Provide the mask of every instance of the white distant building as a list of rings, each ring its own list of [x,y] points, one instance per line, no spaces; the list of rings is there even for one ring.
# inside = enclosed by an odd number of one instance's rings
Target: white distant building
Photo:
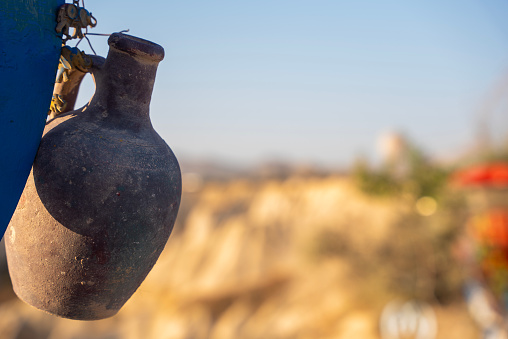
[[[383,164],[394,164],[400,162],[405,153],[407,149],[407,142],[403,135],[397,132],[384,132],[379,138],[377,142],[377,149]]]

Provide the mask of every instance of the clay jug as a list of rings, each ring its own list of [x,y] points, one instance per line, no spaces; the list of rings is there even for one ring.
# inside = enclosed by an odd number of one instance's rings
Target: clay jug
[[[161,46],[129,35],[114,33],[108,40],[110,48],[107,59],[95,58],[92,72],[96,86],[96,92],[90,103],[82,109],[59,116],[47,124],[29,179],[5,236],[9,270],[15,293],[30,305],[58,316],[74,319],[91,320],[106,318],[115,315],[141,284],[159,257],[171,233],[180,203],[181,191],[181,176],[178,163],[172,151],[152,127],[149,115],[149,106],[158,63],[163,59],[164,51]]]

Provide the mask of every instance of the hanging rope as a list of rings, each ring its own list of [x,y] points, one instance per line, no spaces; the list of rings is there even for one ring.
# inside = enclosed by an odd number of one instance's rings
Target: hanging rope
[[[82,51],[77,48],[83,39],[86,39],[93,53],[97,55],[88,36],[88,35],[109,36],[112,34],[94,33],[89,33],[88,28],[94,28],[97,24],[96,18],[85,7],[84,0],[77,0],[73,0],[72,4],[65,4],[60,7],[57,16],[57,21],[56,32],[62,34],[62,49],[55,83],[60,83],[68,81],[72,72],[76,70],[87,74],[92,66],[92,59]],[[65,108],[66,102],[60,95],[54,95],[50,107],[48,114],[53,117],[62,112]],[[79,39],[74,47],[70,47],[66,45],[68,41],[73,39]],[[128,32],[129,28],[120,32],[121,33]],[[71,35],[70,29],[74,29]]]
[[[57,23],[56,32],[64,35],[63,44],[72,39],[78,38],[81,39],[85,36],[83,33],[83,29],[85,30],[85,34],[88,33],[88,27],[94,28],[97,24],[97,20],[89,11],[84,8],[84,2],[82,7],[79,6],[79,0],[74,0],[72,4],[65,4],[60,7],[57,17]],[[72,28],[74,30],[72,34],[68,31]]]

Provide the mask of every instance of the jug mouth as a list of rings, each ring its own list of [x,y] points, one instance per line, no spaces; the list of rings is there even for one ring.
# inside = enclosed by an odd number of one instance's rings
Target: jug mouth
[[[164,51],[163,47],[157,44],[150,41],[129,35],[121,33],[112,33],[108,40],[108,43],[110,47],[147,60],[155,62],[160,62],[164,57]]]

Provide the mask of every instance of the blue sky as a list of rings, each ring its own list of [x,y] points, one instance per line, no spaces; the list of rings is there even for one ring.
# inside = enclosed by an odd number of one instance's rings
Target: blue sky
[[[332,1],[265,0],[249,1],[109,1],[85,0],[86,6],[100,22],[91,32],[109,33],[129,28],[129,33],[161,44],[166,49],[166,57],[160,64],[151,106],[151,114],[154,127],[178,156],[222,160],[247,165],[270,159],[335,166],[347,166],[360,154],[375,160],[376,142],[382,133],[392,130],[404,132],[431,154],[440,157],[457,154],[472,144],[479,113],[498,83],[508,77],[508,1]],[[107,51],[106,37],[90,37],[97,53],[105,56]],[[80,103],[85,102],[93,93],[93,85],[87,80],[81,90]]]

